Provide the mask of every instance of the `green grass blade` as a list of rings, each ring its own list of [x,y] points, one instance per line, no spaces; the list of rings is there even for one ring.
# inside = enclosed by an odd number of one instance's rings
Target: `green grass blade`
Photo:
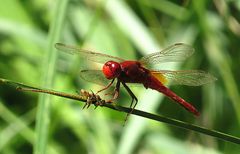
[[[59,2],[58,0],[54,10],[54,15],[51,26],[50,27],[49,39],[47,48],[46,59],[44,60],[43,67],[44,68],[43,81],[42,86],[45,87],[51,87],[54,75],[55,63],[57,58],[57,54],[55,49],[54,48],[54,44],[59,40],[64,21],[66,9],[67,9],[68,0],[60,0]],[[42,154],[46,153],[47,144],[48,136],[48,129],[50,120],[49,117],[49,104],[51,100],[50,96],[46,95],[40,95],[39,100],[36,123],[36,135],[37,137],[34,148],[34,153],[37,154],[41,153]]]

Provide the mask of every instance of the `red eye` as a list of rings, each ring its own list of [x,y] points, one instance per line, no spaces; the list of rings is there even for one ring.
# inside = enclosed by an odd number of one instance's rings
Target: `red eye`
[[[113,61],[109,61],[107,62],[103,65],[103,66],[102,70],[104,74],[107,79],[111,79],[115,78],[119,76],[121,72],[121,67],[119,63]]]

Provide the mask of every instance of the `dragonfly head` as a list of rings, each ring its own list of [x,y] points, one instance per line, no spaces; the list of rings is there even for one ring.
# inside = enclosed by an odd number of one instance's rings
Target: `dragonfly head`
[[[107,79],[112,79],[116,78],[120,75],[121,71],[121,67],[119,63],[117,62],[111,61],[107,61],[109,62],[106,62],[103,66],[102,70],[104,74]]]

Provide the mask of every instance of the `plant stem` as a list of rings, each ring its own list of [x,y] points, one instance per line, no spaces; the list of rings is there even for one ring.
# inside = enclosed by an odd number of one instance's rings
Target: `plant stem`
[[[124,107],[117,105],[114,103],[106,103],[101,105],[102,107],[106,107],[115,110],[140,116],[149,119],[156,121],[162,122],[181,128],[194,131],[200,133],[214,137],[215,137],[224,141],[226,141],[237,144],[240,144],[240,138],[230,135],[214,130],[210,130],[210,129],[191,124],[181,121],[175,119],[169,118],[159,115],[157,115],[145,112],[140,110],[129,108]],[[11,85],[15,87],[19,90],[35,92],[45,93],[62,97],[80,101],[85,102],[87,102],[87,97],[79,95],[68,94],[66,93],[56,91],[44,89],[34,87],[25,85],[17,82],[15,82],[0,78],[0,82]]]

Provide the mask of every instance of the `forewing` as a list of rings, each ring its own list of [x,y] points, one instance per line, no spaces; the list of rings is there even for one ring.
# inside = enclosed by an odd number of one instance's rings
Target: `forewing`
[[[100,53],[95,52],[88,50],[83,49],[71,46],[60,43],[56,43],[55,45],[56,49],[73,54],[77,54],[81,56],[82,57],[95,62],[104,64],[105,63],[108,61],[112,60],[113,61],[120,62],[124,61],[123,59],[116,57]]]
[[[80,72],[80,76],[83,80],[97,84],[102,86],[106,86],[110,81],[111,83],[111,80],[108,80],[104,75],[101,70],[81,70]]]
[[[177,43],[177,44],[172,45],[162,50],[162,51],[150,54],[144,57],[139,60],[141,64],[145,65],[146,66],[150,66],[158,64],[165,62],[179,62],[184,61],[184,60],[192,55],[194,51],[194,48],[193,48],[189,45],[181,43]]]
[[[216,80],[216,78],[210,74],[200,70],[191,70],[175,71],[163,70],[161,71],[152,71],[152,73],[155,77],[159,78],[159,76],[164,77],[165,81],[170,82],[170,84],[177,85],[197,86],[198,86],[212,82]]]

